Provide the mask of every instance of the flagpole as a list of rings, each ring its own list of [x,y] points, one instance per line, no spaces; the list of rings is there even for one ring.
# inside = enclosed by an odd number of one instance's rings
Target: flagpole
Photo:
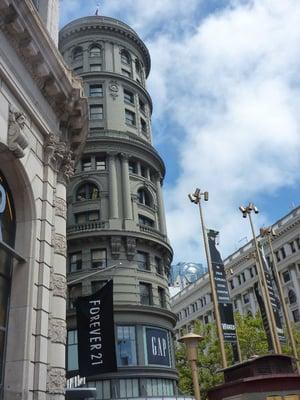
[[[199,188],[197,188],[194,194],[188,195],[192,203],[198,204],[200,216],[200,225],[201,223],[203,237],[206,256],[209,274],[210,284],[212,293],[212,297],[214,309],[215,319],[217,328],[217,332],[220,344],[221,355],[223,368],[227,368],[227,364],[223,333],[221,324],[221,320],[218,306],[218,302],[215,283],[214,278],[212,265],[211,256],[209,249],[208,239],[202,210],[201,203],[201,196],[203,195],[205,201],[208,201],[208,192],[201,193]]]
[[[91,273],[78,278],[68,282],[67,283],[68,286],[73,284],[77,282],[81,282],[81,281],[98,274],[100,273],[107,272],[107,271],[119,266],[122,265],[122,262],[117,263],[119,264],[115,264],[109,267],[101,269]]]

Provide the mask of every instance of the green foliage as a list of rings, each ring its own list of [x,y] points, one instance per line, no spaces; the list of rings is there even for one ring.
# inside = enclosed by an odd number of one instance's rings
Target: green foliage
[[[235,317],[238,338],[242,357],[242,360],[246,360],[255,355],[262,355],[268,353],[268,347],[266,334],[264,330],[262,320],[260,315],[258,312],[254,317],[247,315],[241,315],[237,313]]]
[[[298,356],[298,359],[300,356],[300,328],[299,324],[296,324],[291,322],[294,339],[296,343],[296,348]],[[282,349],[283,353],[292,356],[294,356],[292,349],[290,344],[289,337],[287,330],[285,330],[285,336],[287,339],[286,343],[282,343]]]

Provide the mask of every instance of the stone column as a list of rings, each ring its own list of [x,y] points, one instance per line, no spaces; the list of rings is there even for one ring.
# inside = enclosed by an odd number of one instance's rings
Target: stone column
[[[161,183],[162,179],[160,174],[158,174],[156,178],[157,197],[158,215],[159,219],[160,231],[163,235],[167,235],[166,223],[164,209],[163,196],[162,192]]]
[[[122,177],[123,199],[123,205],[124,219],[128,219],[131,220],[132,218],[132,207],[131,202],[130,183],[129,174],[128,159],[128,155],[124,153],[121,154],[122,166]]]
[[[116,153],[108,153],[108,158],[109,180],[109,215],[110,219],[118,218],[119,217],[118,212],[118,198],[117,183],[117,179],[116,164],[115,159]]]
[[[255,299],[253,290],[252,290],[250,291],[249,292],[249,297],[251,309],[251,311],[253,315],[254,316],[256,312],[256,310]]]

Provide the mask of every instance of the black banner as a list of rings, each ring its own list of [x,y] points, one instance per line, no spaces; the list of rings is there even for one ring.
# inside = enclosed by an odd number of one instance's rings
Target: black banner
[[[224,265],[219,252],[216,247],[216,238],[219,232],[212,230],[208,230],[208,239],[212,265],[213,273],[217,295],[218,305],[219,309],[222,328],[223,331],[224,341],[235,343],[237,342],[236,329],[234,319],[232,302],[229,296],[228,286],[227,283]]]
[[[150,328],[146,327],[145,329],[148,364],[151,365],[161,365],[170,366],[170,360],[168,338],[168,332],[164,330],[155,328]]]
[[[79,297],[76,302],[78,338],[78,354],[79,370],[80,376],[87,377],[93,375],[109,372],[113,372],[117,371],[115,348],[114,323],[113,316],[113,281],[111,280],[97,292],[89,296],[83,297]]]
[[[262,319],[264,329],[266,333],[268,345],[268,349],[271,350],[273,349],[272,341],[271,337],[269,324],[266,311],[265,305],[259,289],[258,283],[257,281],[254,285],[254,290],[259,307]]]

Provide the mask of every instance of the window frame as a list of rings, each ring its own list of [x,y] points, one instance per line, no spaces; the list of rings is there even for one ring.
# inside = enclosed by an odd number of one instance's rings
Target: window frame
[[[89,84],[89,97],[98,97],[102,98],[103,96],[103,84]],[[101,89],[99,90],[94,90],[96,89]]]
[[[90,258],[91,262],[90,267],[93,269],[103,269],[107,268],[107,252],[106,248],[92,248],[94,249],[90,249]],[[102,258],[93,258],[93,253],[97,253],[95,252],[102,252],[105,254],[105,258],[101,257]],[[102,264],[104,260],[104,267]],[[100,265],[101,263],[101,267]]]
[[[103,118],[103,104],[90,104],[89,107],[89,119],[90,121],[101,120],[102,122]],[[102,110],[97,112],[92,112],[92,110],[96,110],[97,109]]]

